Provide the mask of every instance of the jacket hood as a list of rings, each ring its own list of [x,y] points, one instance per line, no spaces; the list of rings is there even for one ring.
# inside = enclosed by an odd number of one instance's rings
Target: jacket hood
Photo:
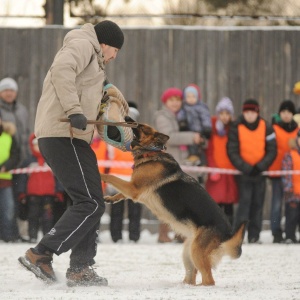
[[[90,23],[86,23],[88,24],[84,24],[80,29],[74,29],[67,33],[64,39],[64,44],[69,43],[71,40],[76,39],[87,39],[93,46],[97,54],[101,53],[102,56],[102,53],[101,48],[97,38],[96,31],[95,33],[94,26]]]

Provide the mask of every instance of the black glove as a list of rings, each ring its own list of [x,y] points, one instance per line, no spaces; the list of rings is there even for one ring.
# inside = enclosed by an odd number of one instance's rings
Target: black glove
[[[69,116],[70,122],[72,127],[82,130],[86,130],[87,124],[87,118],[82,114],[73,114]]]
[[[255,176],[259,175],[262,171],[261,171],[255,164],[249,174],[249,176]]]

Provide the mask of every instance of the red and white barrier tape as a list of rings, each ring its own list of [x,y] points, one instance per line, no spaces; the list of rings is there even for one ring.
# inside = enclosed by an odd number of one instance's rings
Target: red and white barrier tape
[[[210,167],[196,166],[190,166],[182,165],[181,167],[183,171],[193,173],[200,173],[198,174],[207,173],[232,174],[235,175],[241,174],[241,172],[237,170],[227,169],[214,168]],[[98,166],[107,168],[111,167],[124,168],[132,168],[133,163],[126,161],[118,161],[98,160]],[[48,166],[40,166],[36,167],[32,167],[22,168],[15,169],[10,171],[10,173],[15,174],[38,173],[36,172],[47,172],[51,170]],[[277,176],[286,175],[291,175],[293,174],[300,175],[300,170],[291,170],[287,171],[279,170],[274,171],[266,171],[262,172],[262,175],[268,175],[266,176],[273,175]]]

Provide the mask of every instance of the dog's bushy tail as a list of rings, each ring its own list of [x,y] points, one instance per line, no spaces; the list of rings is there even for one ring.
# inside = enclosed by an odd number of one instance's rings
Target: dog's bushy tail
[[[242,253],[242,245],[246,228],[247,222],[248,221],[246,221],[241,224],[233,235],[232,238],[226,241],[222,244],[222,248],[224,249],[224,255],[229,255],[231,258],[236,259],[240,257]]]

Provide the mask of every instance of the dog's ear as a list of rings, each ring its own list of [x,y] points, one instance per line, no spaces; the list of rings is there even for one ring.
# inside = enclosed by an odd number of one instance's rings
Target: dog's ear
[[[158,140],[164,145],[168,141],[170,137],[169,136],[159,132],[158,131],[157,136]]]

